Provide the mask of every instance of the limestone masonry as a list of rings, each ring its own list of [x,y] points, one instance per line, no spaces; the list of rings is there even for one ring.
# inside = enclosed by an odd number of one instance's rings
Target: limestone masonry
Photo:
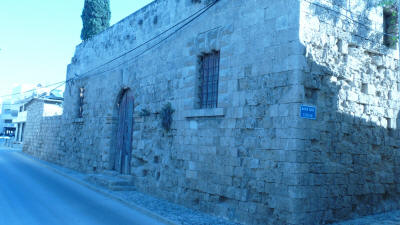
[[[132,175],[138,190],[183,205],[245,224],[323,224],[400,208],[400,146],[399,131],[400,87],[397,43],[387,43],[394,28],[387,21],[395,19],[372,1],[362,0],[227,0],[212,1],[189,0],[157,0],[93,38],[79,45],[68,69],[63,116],[55,129],[59,144],[43,144],[46,148],[38,157],[84,172],[101,172],[105,170],[115,170]],[[171,131],[162,126],[168,123],[168,102],[172,109]],[[301,106],[310,106],[308,114],[300,114]],[[35,154],[34,144],[29,152]]]
[[[61,156],[61,152],[58,151],[59,145],[63,143],[60,134],[62,117],[58,115],[54,115],[54,112],[59,111],[56,109],[62,109],[62,101],[42,98],[33,98],[23,105],[27,112],[26,125],[23,130],[22,136],[24,137],[23,151],[41,159],[53,162],[57,162]],[[53,114],[52,116],[48,116],[49,114]]]

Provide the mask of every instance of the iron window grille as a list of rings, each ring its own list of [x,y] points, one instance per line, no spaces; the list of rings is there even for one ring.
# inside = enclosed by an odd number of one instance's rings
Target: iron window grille
[[[200,57],[200,89],[199,93],[200,97],[200,108],[216,108],[218,103],[218,91],[219,73],[220,55],[220,51],[213,51],[213,52],[205,54]]]

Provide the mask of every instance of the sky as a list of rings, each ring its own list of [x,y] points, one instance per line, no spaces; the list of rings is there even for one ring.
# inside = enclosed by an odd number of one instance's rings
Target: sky
[[[11,94],[13,86],[19,84],[40,84],[45,85],[65,80],[66,74],[66,69],[72,58],[76,47],[81,42],[80,37],[82,26],[81,14],[85,0],[0,0],[0,97],[6,95]],[[110,24],[112,25],[139,9],[153,1],[154,0],[110,0],[111,10],[111,19]]]

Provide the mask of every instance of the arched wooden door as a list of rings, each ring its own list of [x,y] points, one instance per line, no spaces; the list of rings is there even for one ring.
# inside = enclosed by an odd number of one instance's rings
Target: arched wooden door
[[[121,97],[119,102],[118,115],[118,127],[116,137],[116,145],[117,143],[115,154],[115,170],[123,174],[130,174],[130,166],[132,146],[132,142],[133,126],[134,122],[133,118],[134,104],[134,98],[130,90],[126,90]]]

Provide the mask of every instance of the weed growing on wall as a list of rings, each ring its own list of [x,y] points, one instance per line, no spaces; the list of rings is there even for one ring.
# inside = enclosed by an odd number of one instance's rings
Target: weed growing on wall
[[[168,104],[165,104],[161,111],[162,125],[165,131],[169,132],[171,128],[172,122],[172,115],[175,111],[176,110],[172,109],[171,103],[166,103]]]
[[[148,109],[142,109],[140,113],[140,116],[145,117],[150,116],[151,113],[150,112]]]
[[[392,48],[396,46],[399,39],[398,24],[398,11],[397,0],[381,0],[379,4],[383,8],[384,24],[384,32],[385,34],[384,39],[385,45]]]

